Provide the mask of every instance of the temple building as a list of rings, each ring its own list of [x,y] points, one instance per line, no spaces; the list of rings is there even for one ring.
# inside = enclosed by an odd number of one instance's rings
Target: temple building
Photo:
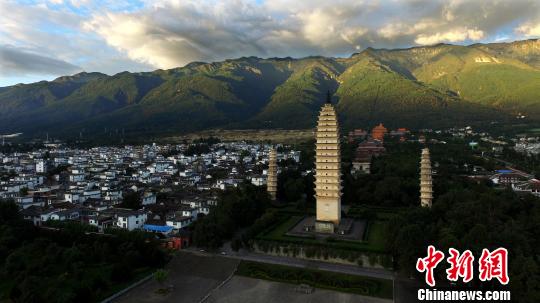
[[[339,225],[341,220],[341,164],[339,127],[336,112],[328,94],[326,104],[324,104],[319,114],[316,135],[316,173],[315,177],[316,207],[316,215],[315,232],[333,233]]]
[[[384,136],[388,133],[387,127],[386,129],[382,123],[380,123],[380,124],[372,129],[371,137],[376,140],[382,141],[384,140]]]
[[[351,173],[362,172],[368,174],[371,172],[371,164],[372,158],[385,154],[386,150],[381,142],[377,140],[369,139],[368,140],[361,142],[358,146],[355,153],[355,158],[353,159]]]
[[[356,142],[359,140],[364,139],[368,136],[368,132],[366,130],[360,129],[354,129],[354,130],[349,132],[348,135],[348,143],[351,144]]]
[[[272,200],[276,200],[277,184],[277,171],[276,150],[272,147],[269,152],[269,159],[268,166],[269,164],[267,179],[267,190]]]
[[[432,179],[432,171],[430,157],[429,149],[425,147],[422,151],[420,165],[420,198],[422,207],[431,207],[433,198]]]

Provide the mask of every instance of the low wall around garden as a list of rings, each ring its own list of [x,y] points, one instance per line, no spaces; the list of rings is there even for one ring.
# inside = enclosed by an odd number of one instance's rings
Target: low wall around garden
[[[371,252],[366,252],[342,250],[338,249],[296,244],[280,243],[276,241],[271,241],[257,240],[252,243],[251,248],[253,252],[277,256],[292,257],[302,259],[320,261],[332,263],[351,265],[355,265],[366,268],[392,269],[392,257],[389,255]]]

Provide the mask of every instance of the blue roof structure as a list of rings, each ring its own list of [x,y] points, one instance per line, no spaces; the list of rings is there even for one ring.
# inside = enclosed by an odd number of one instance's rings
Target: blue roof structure
[[[156,225],[145,224],[144,226],[143,224],[143,229],[148,231],[157,232],[167,233],[171,231],[173,228],[172,226],[168,226]]]
[[[503,174],[511,173],[514,171],[510,170],[497,170],[497,172]]]

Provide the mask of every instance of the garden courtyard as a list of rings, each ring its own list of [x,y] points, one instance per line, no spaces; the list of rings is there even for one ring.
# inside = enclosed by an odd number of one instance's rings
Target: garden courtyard
[[[309,223],[313,216],[296,212],[283,211],[278,214],[279,220],[267,227],[255,236],[252,243],[255,252],[295,257],[348,264],[355,264],[359,266],[392,269],[392,260],[386,249],[386,227],[389,219],[400,210],[364,206],[349,208],[347,217],[354,221],[351,233],[347,235],[329,234],[323,234],[303,231],[303,227]]]

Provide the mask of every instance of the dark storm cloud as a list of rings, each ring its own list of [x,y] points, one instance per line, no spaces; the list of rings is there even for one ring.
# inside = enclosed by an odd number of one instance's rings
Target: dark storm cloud
[[[49,57],[29,52],[10,46],[4,45],[0,45],[0,74],[6,76],[32,74],[70,74],[81,70],[81,68],[67,62]]]

